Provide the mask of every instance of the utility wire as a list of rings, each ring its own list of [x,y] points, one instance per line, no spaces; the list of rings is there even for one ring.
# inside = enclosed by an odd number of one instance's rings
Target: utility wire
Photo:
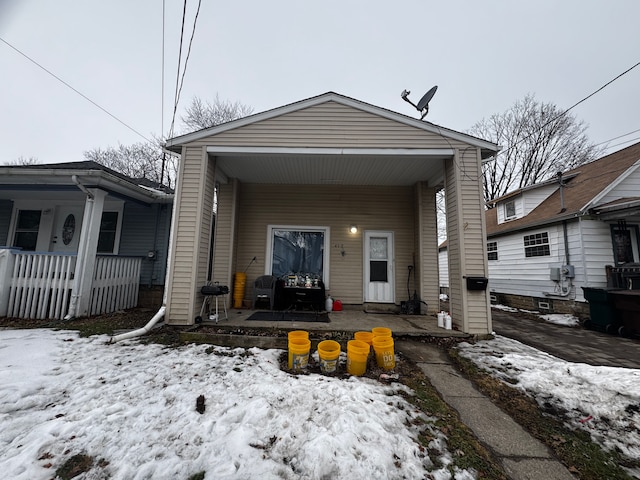
[[[498,154],[507,152],[521,143],[527,140],[542,130],[547,126],[565,115],[574,108],[599,92],[640,65],[640,61],[634,65],[618,75],[608,82],[570,107],[549,120],[536,130],[527,136],[521,139],[512,145],[501,151]]]
[[[181,27],[181,31],[179,47],[178,63],[177,67],[176,76],[176,81],[174,97],[174,105],[171,124],[169,132],[169,137],[173,137],[173,132],[175,120],[176,113],[178,104],[178,94],[181,64],[182,51],[184,35],[184,30],[187,4],[187,0],[184,0],[183,5],[183,13]]]
[[[154,142],[138,131],[107,110],[62,79],[26,54],[2,38],[0,36],[0,41],[1,41],[18,53],[44,71],[56,79],[70,89],[98,108],[118,122],[150,143],[154,143]]]
[[[190,39],[189,44],[185,58],[184,65],[182,68],[182,74],[180,77],[180,59],[178,63],[178,69],[176,83],[176,90],[174,108],[170,132],[170,136],[172,136],[175,122],[175,119],[186,72],[192,45],[195,34],[197,22],[201,5],[201,0],[199,0],[193,23],[191,36]],[[182,45],[184,33],[184,26],[186,7],[186,0],[185,0],[184,5],[183,15],[179,57],[181,56],[182,50]]]

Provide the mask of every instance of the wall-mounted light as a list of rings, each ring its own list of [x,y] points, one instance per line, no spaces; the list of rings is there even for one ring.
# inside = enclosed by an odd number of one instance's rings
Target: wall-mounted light
[[[355,234],[358,232],[358,227],[355,225],[351,225],[350,228],[350,233]]]

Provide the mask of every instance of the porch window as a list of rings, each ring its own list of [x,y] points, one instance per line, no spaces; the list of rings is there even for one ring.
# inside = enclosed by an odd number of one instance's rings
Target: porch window
[[[525,257],[530,258],[528,257],[549,256],[550,254],[550,249],[548,236],[548,232],[544,232],[531,235],[525,235],[524,237]]]
[[[269,243],[271,270],[270,274],[278,277],[289,274],[311,274],[316,275],[326,281],[325,255],[328,238],[328,227],[279,227],[271,226],[269,230]]]
[[[115,244],[118,221],[118,212],[103,212],[102,215],[98,240],[97,253],[113,253]]]
[[[487,242],[488,261],[489,260],[498,260],[498,255],[497,242]]]
[[[34,251],[36,250],[41,214],[41,210],[19,210],[14,238],[13,246],[18,247],[25,251]]]

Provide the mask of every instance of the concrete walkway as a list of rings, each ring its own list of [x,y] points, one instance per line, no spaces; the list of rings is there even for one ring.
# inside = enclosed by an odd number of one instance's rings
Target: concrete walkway
[[[450,362],[445,352],[431,344],[410,340],[399,340],[395,345],[397,350],[416,363],[440,394],[445,402],[457,411],[461,419],[474,433],[479,440],[498,458],[510,479],[517,480],[575,480],[575,478],[560,461],[556,459],[547,447],[529,434],[524,429],[480,392],[475,389],[472,383],[457,372]]]

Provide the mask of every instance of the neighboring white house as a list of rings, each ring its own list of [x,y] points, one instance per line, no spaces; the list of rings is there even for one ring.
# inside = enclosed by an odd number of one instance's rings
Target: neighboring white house
[[[557,178],[515,191],[493,201],[486,213],[489,290],[493,301],[520,307],[546,311],[585,313],[589,310],[581,287],[628,286],[633,273],[626,277],[628,271],[632,272],[640,261],[640,143],[639,143],[564,173]],[[447,250],[444,244],[440,250],[440,264],[447,262]],[[441,270],[440,283],[445,288],[448,284],[448,280]]]

